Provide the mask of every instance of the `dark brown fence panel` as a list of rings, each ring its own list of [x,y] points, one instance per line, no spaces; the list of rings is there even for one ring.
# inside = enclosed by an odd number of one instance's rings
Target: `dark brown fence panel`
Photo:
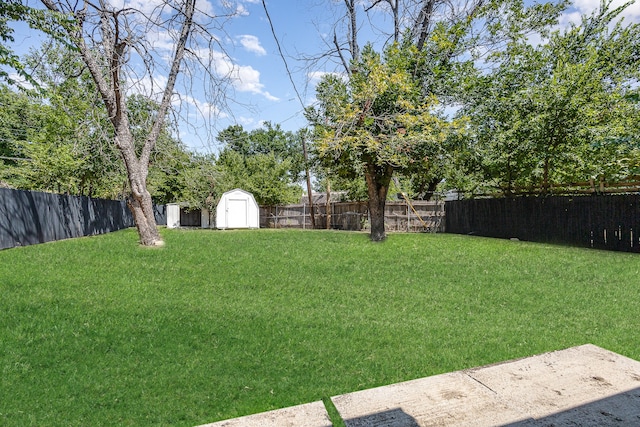
[[[133,216],[124,201],[94,199],[82,196],[74,196],[8,189],[0,189],[0,249],[29,245],[64,239],[105,233],[134,226]],[[157,224],[166,224],[166,210],[164,206],[155,206]]]
[[[527,197],[492,199],[476,199],[446,202],[446,230],[451,233],[466,234],[502,238],[515,238],[528,241],[559,243],[596,248],[621,251],[640,252],[640,195],[598,195],[596,196],[579,196]]]
[[[368,228],[368,207],[367,203],[361,202],[348,202],[346,203],[333,203],[329,205],[329,217],[326,213],[327,209],[325,205],[322,210],[324,214],[321,218],[321,223],[323,223],[323,228],[326,228],[326,222],[329,218],[331,229],[354,231],[359,231]]]

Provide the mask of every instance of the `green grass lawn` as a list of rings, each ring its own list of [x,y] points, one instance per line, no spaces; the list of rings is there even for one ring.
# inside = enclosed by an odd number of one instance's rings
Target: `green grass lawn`
[[[106,235],[0,251],[0,426],[193,425],[319,400],[333,395],[589,343],[640,360],[640,259],[639,255],[453,235],[391,234],[385,243],[374,244],[362,233],[290,230],[217,231],[207,230],[162,230],[167,246],[153,249],[139,247],[134,229]]]

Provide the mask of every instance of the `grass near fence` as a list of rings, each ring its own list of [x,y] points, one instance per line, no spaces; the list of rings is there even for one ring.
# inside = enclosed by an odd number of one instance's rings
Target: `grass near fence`
[[[0,426],[194,425],[317,400],[342,393],[535,354],[589,342],[640,360],[640,259],[638,255],[452,235],[393,234],[382,244],[369,243],[367,234],[300,230],[208,231],[163,230],[167,245],[156,250],[138,247],[133,229],[107,235],[0,251]]]

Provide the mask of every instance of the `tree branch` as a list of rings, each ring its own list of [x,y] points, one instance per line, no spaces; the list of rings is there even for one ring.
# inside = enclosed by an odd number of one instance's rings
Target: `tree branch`
[[[354,61],[358,61],[360,56],[359,47],[357,40],[357,36],[358,32],[355,0],[344,0],[347,10],[349,21],[349,33],[348,38],[349,40],[350,52]]]
[[[342,53],[342,51],[339,44],[336,32],[334,30],[334,36],[333,41],[336,48],[336,51],[344,67],[347,74],[351,76],[351,68],[348,64]]]
[[[178,39],[167,83],[164,90],[163,97],[158,109],[156,120],[145,142],[141,156],[141,161],[148,163],[150,155],[158,138],[160,132],[163,127],[165,118],[171,99],[184,54],[186,45],[192,26],[196,0],[186,0],[185,4],[184,17],[179,39]]]
[[[415,38],[417,38],[416,43],[418,50],[422,51],[427,38],[429,34],[431,20],[435,3],[438,0],[426,0],[421,8],[420,12],[413,29],[412,32]]]

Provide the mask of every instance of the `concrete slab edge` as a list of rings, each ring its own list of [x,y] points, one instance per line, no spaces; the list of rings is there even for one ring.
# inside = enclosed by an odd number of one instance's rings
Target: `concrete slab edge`
[[[280,409],[246,416],[202,425],[198,427],[332,427],[332,423],[328,414],[322,401],[314,402]]]
[[[377,426],[382,427],[417,427],[431,425],[461,426],[465,425],[529,427],[544,425],[575,425],[575,420],[581,420],[582,425],[608,425],[606,420],[614,419],[617,426],[640,426],[640,362],[590,344],[569,348],[458,371],[355,392],[332,397],[327,404],[335,417],[335,410],[347,427]],[[198,427],[332,427],[331,418],[323,401],[310,403],[203,425]],[[538,419],[548,424],[536,424]]]

